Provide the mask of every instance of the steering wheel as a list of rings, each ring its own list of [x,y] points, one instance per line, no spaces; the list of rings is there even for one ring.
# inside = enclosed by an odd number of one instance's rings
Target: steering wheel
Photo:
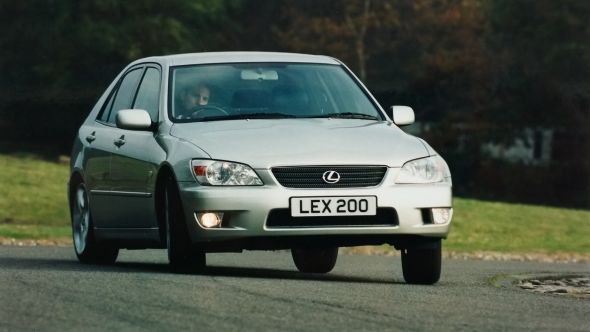
[[[196,118],[203,115],[201,114],[203,113],[213,113],[213,115],[230,115],[227,111],[220,107],[215,105],[207,104],[209,105],[198,105],[192,108],[191,111],[191,116],[192,118]]]

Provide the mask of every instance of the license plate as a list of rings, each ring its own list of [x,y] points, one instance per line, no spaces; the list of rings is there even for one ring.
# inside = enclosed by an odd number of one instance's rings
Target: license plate
[[[340,197],[294,197],[290,198],[290,207],[292,217],[306,217],[329,216],[360,216],[365,215],[367,216],[376,215],[377,201],[377,197],[373,196],[360,196],[356,197],[350,196],[342,196]]]

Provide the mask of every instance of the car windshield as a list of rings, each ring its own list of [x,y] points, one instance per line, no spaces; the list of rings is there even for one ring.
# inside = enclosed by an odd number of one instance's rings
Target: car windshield
[[[340,65],[308,64],[264,63],[235,64],[202,65],[175,67],[171,68],[170,101],[170,116],[173,122],[189,122],[246,119],[328,118],[372,120],[383,120],[383,116],[356,82]]]

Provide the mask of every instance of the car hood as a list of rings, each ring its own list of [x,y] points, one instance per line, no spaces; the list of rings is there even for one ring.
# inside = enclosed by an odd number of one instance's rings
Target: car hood
[[[391,167],[401,167],[406,161],[427,156],[428,152],[423,144],[415,137],[408,135],[391,123],[348,119],[288,119],[268,120],[240,120],[187,123],[172,125],[171,135],[190,142],[206,152],[214,159],[241,162],[257,169],[267,169],[277,166],[302,165],[385,165]]]

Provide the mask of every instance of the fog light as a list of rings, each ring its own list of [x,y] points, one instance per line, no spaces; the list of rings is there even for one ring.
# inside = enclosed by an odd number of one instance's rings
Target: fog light
[[[447,223],[451,220],[452,216],[452,208],[433,208],[431,209],[432,215],[432,221],[436,224],[443,224]]]
[[[219,227],[223,218],[223,213],[216,213],[209,212],[205,213],[197,213],[197,220],[202,227],[206,228],[210,228]]]

